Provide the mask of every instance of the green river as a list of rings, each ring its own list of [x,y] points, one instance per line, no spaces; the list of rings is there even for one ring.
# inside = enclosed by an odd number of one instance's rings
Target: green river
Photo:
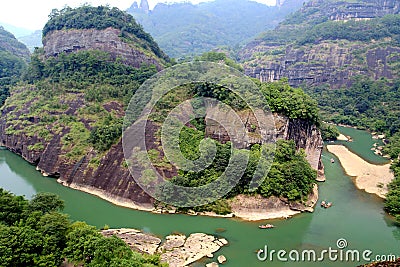
[[[318,251],[330,248],[337,249],[336,243],[338,239],[343,238],[347,240],[348,245],[345,250],[359,250],[361,254],[366,249],[373,251],[372,260],[378,254],[400,256],[400,229],[391,218],[384,213],[382,200],[374,196],[356,189],[351,180],[344,172],[337,158],[326,151],[322,154],[327,179],[326,183],[320,183],[320,200],[333,201],[333,207],[326,209],[317,206],[314,213],[305,213],[286,220],[273,220],[267,222],[275,224],[276,228],[271,230],[262,230],[258,229],[259,222],[245,222],[235,219],[214,218],[199,216],[156,214],[128,209],[116,206],[92,195],[67,188],[60,185],[53,179],[44,177],[20,157],[0,148],[0,186],[18,195],[24,195],[30,197],[37,192],[44,191],[58,193],[65,202],[65,212],[69,214],[72,220],[81,220],[101,228],[106,224],[113,228],[124,227],[140,229],[162,236],[177,232],[188,234],[195,232],[202,232],[219,236],[226,238],[231,243],[217,252],[216,256],[222,254],[226,256],[228,260],[224,266],[356,266],[366,261],[354,262],[330,261],[326,253],[324,263],[296,262],[290,261],[286,262],[278,261],[275,254],[273,262],[258,260],[256,251],[267,245],[269,250],[295,250],[314,249]],[[343,133],[353,137],[354,143],[345,143],[354,152],[371,162],[380,164],[387,162],[382,158],[374,155],[370,149],[375,141],[368,132],[347,128],[339,128]],[[216,259],[207,259],[193,266],[201,266]],[[334,164],[330,163],[331,158],[336,159]]]

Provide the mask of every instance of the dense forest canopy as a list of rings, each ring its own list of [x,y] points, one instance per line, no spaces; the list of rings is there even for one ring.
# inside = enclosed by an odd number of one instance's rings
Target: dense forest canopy
[[[111,8],[107,6],[101,6],[95,7],[84,5],[78,8],[74,8],[66,7],[60,10],[54,9],[49,16],[50,20],[46,24],[43,29],[43,35],[44,37],[51,32],[57,30],[80,29],[95,29],[102,30],[110,27],[121,30],[121,36],[123,37],[125,32],[126,33],[132,34],[141,40],[145,41],[146,47],[153,51],[155,55],[168,61],[170,60],[159,47],[157,43],[153,40],[152,36],[144,31],[141,25],[138,24],[132,16],[122,11],[115,7]]]
[[[0,258],[1,266],[7,267],[60,266],[65,260],[77,266],[116,266],[168,266],[160,262],[159,255],[147,256],[134,252],[120,239],[114,236],[108,238],[101,235],[98,229],[83,222],[73,222],[69,219],[67,214],[62,213],[65,204],[57,195],[50,193],[38,193],[29,201],[21,196],[16,196],[11,193],[0,188]]]
[[[321,111],[321,115],[324,120],[331,121],[335,123],[355,126],[373,131],[377,131],[392,135],[400,130],[400,81],[395,81],[391,84],[384,80],[374,81],[368,78],[358,77],[350,88],[344,88],[335,90],[331,90],[324,86],[309,88],[306,89],[318,102]]]

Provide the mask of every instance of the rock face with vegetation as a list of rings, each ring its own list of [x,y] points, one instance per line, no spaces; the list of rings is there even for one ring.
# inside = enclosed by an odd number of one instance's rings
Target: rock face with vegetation
[[[274,81],[286,77],[292,86],[329,84],[333,89],[351,85],[355,76],[359,75],[371,77],[376,80],[383,78],[394,79],[400,50],[399,40],[399,24],[400,18],[398,14],[400,9],[398,1],[375,1],[369,0],[343,1],[317,0],[308,2],[303,8],[291,15],[278,26],[275,30],[267,32],[260,38],[250,43],[241,53],[240,57],[245,63],[246,74],[264,81]]]
[[[151,64],[156,65],[159,70],[162,68],[161,60],[144,49],[140,45],[138,42],[130,43],[125,42],[120,38],[121,34],[121,30],[112,28],[111,27],[103,30],[91,29],[74,29],[66,31],[64,30],[54,31],[47,34],[43,40],[45,56],[48,57],[53,57],[65,52],[68,53],[87,50],[96,50],[107,51],[110,55],[112,60],[120,59],[122,63],[130,65],[138,68],[143,65],[147,65]]]
[[[50,20],[45,26],[43,30],[43,41],[45,57],[53,57],[63,53],[68,53],[85,50],[99,50],[108,52],[113,60],[120,60],[122,63],[136,67],[153,64],[160,70],[162,65],[166,63],[169,59],[160,49],[149,34],[143,31],[140,25],[138,25],[132,17],[127,14],[122,12],[115,8],[100,7],[94,8],[87,6],[79,8],[79,12],[70,8],[65,8],[59,11],[54,9],[50,16]],[[106,21],[101,19],[108,16]]]

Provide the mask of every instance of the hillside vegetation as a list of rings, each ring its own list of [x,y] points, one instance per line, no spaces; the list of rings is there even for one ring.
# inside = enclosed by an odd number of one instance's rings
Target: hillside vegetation
[[[238,113],[245,112],[249,109],[246,104],[228,89],[221,85],[192,83],[175,89],[164,96],[157,104],[149,116],[149,120],[155,129],[145,137],[152,139],[155,147],[148,151],[150,159],[159,173],[173,173],[171,180],[174,184],[186,187],[200,187],[216,180],[223,175],[231,161],[241,162],[246,155],[250,158],[246,169],[238,184],[222,199],[210,204],[194,208],[195,211],[211,211],[221,214],[230,213],[229,199],[240,194],[259,194],[264,197],[276,196],[285,198],[291,201],[305,201],[312,190],[317,173],[310,166],[303,151],[297,151],[293,140],[278,140],[274,159],[270,172],[256,173],[263,176],[264,181],[255,192],[250,192],[248,188],[259,163],[263,171],[269,169],[270,163],[267,159],[274,153],[274,146],[270,144],[254,144],[248,148],[233,148],[231,142],[223,142],[219,140],[214,140],[206,136],[206,121],[204,117],[191,120],[189,124],[183,125],[179,138],[179,147],[185,157],[190,160],[199,160],[202,153],[212,150],[213,142],[216,146],[216,155],[207,167],[198,172],[178,170],[174,173],[174,169],[168,158],[164,155],[161,143],[161,126],[167,116],[178,104],[190,99],[198,97],[210,97],[218,100],[233,108]],[[293,89],[284,80],[279,83],[259,83],[260,90],[269,104],[272,111],[287,116],[292,119],[301,119],[314,124],[319,122],[317,104],[300,89]],[[183,195],[181,201],[190,203],[198,196],[188,195]],[[138,152],[132,164],[141,164],[140,157],[145,156]],[[165,192],[171,190],[167,184],[159,190]],[[257,126],[254,126],[253,133],[250,129],[250,134],[257,136]],[[239,166],[231,173],[241,173],[241,167]],[[166,201],[174,202],[174,196],[172,193]],[[200,142],[205,139],[203,147],[199,148]],[[187,208],[180,208],[177,210],[187,210]],[[144,170],[142,176],[147,175]]]
[[[120,239],[114,236],[109,238],[102,236],[96,228],[83,222],[73,222],[69,219],[67,214],[62,213],[65,204],[57,195],[50,193],[38,193],[29,201],[22,196],[16,196],[0,188],[0,258],[1,266],[8,267],[23,266],[27,267],[34,266],[61,266],[64,260],[77,266],[150,266],[167,266],[167,264],[160,263],[160,259],[158,255],[153,256],[143,255],[133,251]]]
[[[29,52],[24,44],[20,43],[11,33],[7,32],[4,28],[0,26],[0,108],[4,103],[5,99],[9,96],[9,87],[16,83],[22,73],[25,69],[29,60]]]

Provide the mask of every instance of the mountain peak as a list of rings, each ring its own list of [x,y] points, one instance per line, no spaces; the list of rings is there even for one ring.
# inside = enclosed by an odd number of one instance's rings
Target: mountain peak
[[[141,0],[139,8],[141,10],[145,13],[147,13],[145,14],[149,13],[150,9],[149,10],[149,5],[147,0]]]

